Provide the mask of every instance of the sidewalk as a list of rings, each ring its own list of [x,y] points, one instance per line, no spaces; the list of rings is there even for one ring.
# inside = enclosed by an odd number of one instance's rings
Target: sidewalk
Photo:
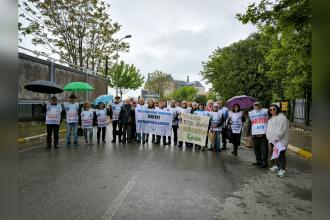
[[[310,127],[294,123],[290,123],[290,138],[288,148],[290,150],[307,159],[312,159],[312,128]],[[243,144],[245,144],[247,140],[247,138],[243,136],[242,140]]]

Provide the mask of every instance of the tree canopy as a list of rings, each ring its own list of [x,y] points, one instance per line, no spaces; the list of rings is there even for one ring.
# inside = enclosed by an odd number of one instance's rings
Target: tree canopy
[[[167,96],[167,99],[173,99],[177,101],[181,101],[186,100],[190,101],[195,99],[196,95],[197,95],[198,89],[195,88],[190,86],[185,86],[176,90],[172,93]]]
[[[65,61],[81,67],[90,69],[94,71],[99,71],[104,65],[106,55],[111,59],[118,59],[118,51],[128,51],[129,47],[127,43],[121,42],[113,36],[122,28],[117,22],[113,22],[108,13],[110,6],[101,0],[19,0],[19,21],[18,26],[20,34],[24,36],[28,35],[32,35],[32,43],[35,45],[41,45],[52,53],[59,54],[61,59]]]
[[[164,98],[164,94],[166,89],[167,89],[174,85],[173,84],[171,80],[171,75],[158,70],[153,71],[155,72],[150,73],[147,81],[145,84],[144,88],[152,91],[158,94],[160,94],[159,95],[161,99]]]
[[[121,96],[131,89],[134,90],[140,88],[144,81],[144,76],[142,76],[133,64],[129,65],[130,64],[125,64],[122,60],[121,62],[113,65],[109,70],[108,81],[110,86],[116,89],[116,95],[120,94],[121,98],[123,97]]]

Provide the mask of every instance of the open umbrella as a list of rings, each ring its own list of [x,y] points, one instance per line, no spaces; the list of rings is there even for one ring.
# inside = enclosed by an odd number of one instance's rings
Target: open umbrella
[[[36,80],[38,81],[33,81],[23,87],[26,89],[34,92],[50,94],[55,94],[63,92],[63,89],[58,85],[53,82],[45,80]]]
[[[242,95],[240,96],[235,96],[228,100],[227,103],[227,107],[232,108],[234,104],[239,104],[241,109],[245,109],[249,108],[253,106],[254,102],[256,102],[256,99],[250,96]]]
[[[99,102],[102,102],[107,105],[107,104],[111,103],[113,99],[113,95],[109,94],[110,95],[102,95],[96,98],[94,104],[97,105],[98,105]]]
[[[93,91],[94,89],[90,84],[83,82],[72,82],[68,84],[64,87],[65,92],[66,91],[75,91],[79,92],[82,91],[84,92],[89,91]]]

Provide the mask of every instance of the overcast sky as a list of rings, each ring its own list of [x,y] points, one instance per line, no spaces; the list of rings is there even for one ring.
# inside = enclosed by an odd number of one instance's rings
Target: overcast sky
[[[118,21],[122,26],[121,32],[116,36],[120,37],[130,33],[133,37],[125,40],[131,44],[130,52],[126,54],[122,54],[122,59],[128,63],[133,63],[146,77],[148,72],[159,70],[172,74],[174,79],[185,80],[188,73],[191,80],[201,80],[202,61],[206,61],[208,56],[218,47],[228,46],[232,43],[245,38],[251,33],[256,31],[256,28],[251,25],[242,25],[235,17],[236,13],[245,11],[247,6],[252,1],[242,0],[235,0],[231,1],[225,0],[109,0],[107,2],[111,5],[110,12],[112,19]],[[208,89],[212,85],[207,85]]]
[[[197,80],[201,80],[202,61],[206,61],[208,56],[218,47],[223,47],[246,37],[253,32],[256,32],[256,28],[251,25],[242,25],[235,17],[236,13],[245,11],[247,6],[252,1],[242,0],[133,0],[105,0],[111,5],[110,12],[110,17],[115,21],[122,25],[121,31],[115,36],[119,38],[129,34],[133,37],[129,39],[124,39],[131,44],[130,52],[125,54],[121,54],[121,59],[130,64],[134,64],[146,78],[148,72],[152,72],[155,70],[160,70],[167,73],[171,73],[174,79],[183,80],[189,75],[191,81]],[[136,92],[132,91],[126,95],[138,97]],[[207,90],[212,85],[206,85]]]

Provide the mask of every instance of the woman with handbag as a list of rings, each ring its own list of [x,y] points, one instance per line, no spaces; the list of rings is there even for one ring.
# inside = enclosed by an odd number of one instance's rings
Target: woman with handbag
[[[239,105],[240,104],[234,104],[233,107],[233,111],[230,111],[229,114],[228,129],[230,133],[229,135],[234,148],[232,152],[233,155],[237,155],[238,146],[240,145],[241,133],[243,122],[245,122],[245,117],[244,117]]]

